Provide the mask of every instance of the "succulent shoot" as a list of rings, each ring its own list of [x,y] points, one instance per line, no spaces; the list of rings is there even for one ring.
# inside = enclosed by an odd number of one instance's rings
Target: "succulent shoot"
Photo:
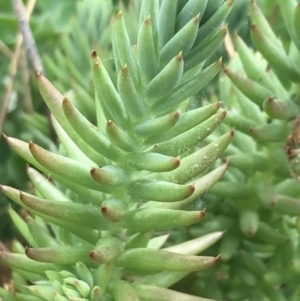
[[[299,177],[299,121],[300,53],[299,20],[300,6],[294,1],[286,1],[278,0],[279,7],[289,39],[283,43],[276,35],[255,1],[250,1],[251,37],[257,52],[254,52],[237,34],[232,39],[236,51],[221,77],[219,85],[221,98],[228,108],[226,122],[228,126],[222,126],[222,131],[235,126],[236,134],[232,144],[226,149],[225,158],[229,158],[230,166],[222,179],[210,191],[218,204],[223,203],[216,211],[210,208],[212,214],[197,232],[198,236],[205,234],[205,228],[211,231],[227,228],[227,232],[222,240],[219,251],[222,264],[217,268],[222,275],[218,284],[220,288],[218,298],[235,301],[248,300],[300,300],[299,284],[299,218],[300,214],[299,197],[300,190]],[[217,298],[215,293],[209,295],[213,298]]]
[[[185,207],[205,192],[221,178],[227,168],[227,162],[215,169],[209,169],[222,154],[232,140],[233,134],[232,130],[197,149],[196,146],[212,133],[224,119],[226,112],[220,109],[220,103],[214,103],[192,110],[188,108],[188,101],[215,77],[222,65],[221,58],[207,66],[205,62],[218,48],[226,35],[226,28],[220,27],[232,7],[232,0],[226,1],[202,26],[198,25],[209,1],[151,1],[143,0],[140,11],[137,45],[131,45],[122,12],[116,14],[112,27],[112,44],[117,80],[113,81],[102,61],[94,50],[91,55],[91,66],[96,98],[95,105],[97,124],[92,123],[63,95],[41,74],[37,74],[37,82],[41,93],[52,114],[52,122],[61,143],[59,151],[51,152],[32,142],[27,143],[11,137],[5,137],[8,144],[31,165],[26,169],[35,189],[35,195],[19,191],[11,187],[1,186],[2,192],[33,215],[27,217],[27,224],[10,208],[10,214],[19,230],[28,242],[29,247],[25,249],[19,244],[15,244],[13,253],[2,252],[0,259],[13,269],[17,291],[0,289],[0,296],[6,300],[60,301],[71,300],[117,300],[209,300],[174,291],[168,288],[191,272],[209,268],[217,262],[218,257],[197,255],[221,238],[223,232],[219,231],[161,249],[172,229],[190,226],[202,220],[205,214],[205,210],[189,210]],[[41,171],[44,176],[31,166]]]

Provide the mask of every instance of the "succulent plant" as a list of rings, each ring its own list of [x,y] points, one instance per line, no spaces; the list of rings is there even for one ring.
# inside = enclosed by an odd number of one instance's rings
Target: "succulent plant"
[[[14,285],[0,290],[0,296],[5,300],[74,300],[200,300],[207,299],[178,292],[168,288],[191,272],[205,269],[214,265],[219,257],[196,255],[221,238],[224,232],[218,231],[161,249],[172,229],[186,227],[203,220],[205,210],[190,210],[187,206],[214,185],[227,169],[227,163],[210,170],[211,165],[219,158],[232,140],[233,134],[232,130],[210,142],[203,142],[219,125],[224,119],[226,112],[220,109],[220,103],[214,103],[192,110],[189,105],[190,100],[215,77],[222,65],[221,58],[207,67],[205,63],[223,41],[227,29],[221,25],[231,9],[233,2],[228,0],[219,7],[206,0],[188,1],[162,0],[150,1],[144,0],[140,8],[137,45],[131,46],[122,12],[117,13],[112,26],[112,42],[117,80],[115,85],[95,50],[91,55],[92,73],[95,91],[95,109],[97,121],[94,125],[41,74],[37,73],[37,82],[41,93],[52,114],[52,122],[61,143],[57,152],[51,152],[32,142],[27,143],[15,138],[4,136],[8,144],[31,165],[40,170],[44,176],[30,166],[26,170],[34,186],[35,195],[2,185],[1,189],[4,194],[29,212],[27,223],[12,209],[8,209],[16,226],[30,245],[26,248],[16,241],[13,247],[14,253],[1,252],[0,260],[13,269]],[[207,20],[199,26],[200,17],[203,13]]]
[[[247,46],[239,36],[234,36],[233,43],[236,50],[220,78],[219,86],[220,90],[219,96],[224,102],[228,109],[226,120],[227,126],[223,125],[221,130],[225,131],[229,128],[235,127],[236,133],[232,143],[226,150],[224,158],[229,160],[229,168],[223,178],[211,189],[207,198],[209,215],[201,226],[193,228],[194,235],[203,235],[207,232],[228,229],[219,246],[221,262],[213,273],[218,273],[220,279],[215,287],[221,300],[243,301],[248,300],[282,301],[300,300],[299,281],[299,219],[300,213],[299,152],[298,145],[299,141],[300,59],[300,38],[299,34],[300,6],[296,1],[284,1],[278,0],[278,4],[286,30],[289,34],[289,40],[283,39],[284,43],[277,37],[255,1],[250,1],[251,36],[256,52]]]

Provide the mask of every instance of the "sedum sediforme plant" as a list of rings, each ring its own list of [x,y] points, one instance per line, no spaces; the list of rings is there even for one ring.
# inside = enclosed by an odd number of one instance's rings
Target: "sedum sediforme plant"
[[[220,103],[214,103],[189,111],[189,99],[213,79],[221,67],[221,59],[203,68],[206,61],[224,39],[226,28],[220,27],[233,5],[231,0],[227,1],[199,28],[200,15],[205,11],[208,1],[181,1],[163,0],[160,5],[158,1],[143,1],[140,11],[137,45],[131,46],[121,11],[117,14],[112,26],[112,42],[117,80],[115,86],[100,58],[94,50],[91,55],[92,74],[96,95],[95,108],[98,124],[93,124],[41,74],[37,74],[37,82],[42,95],[53,115],[52,121],[61,143],[59,150],[55,153],[44,149],[32,142],[27,143],[5,135],[6,142],[31,165],[43,172],[45,177],[32,167],[28,167],[27,171],[35,189],[35,195],[6,186],[0,186],[3,193],[31,213],[27,218],[27,224],[14,210],[8,209],[16,226],[28,242],[29,247],[25,249],[17,241],[13,247],[14,253],[1,252],[1,261],[13,268],[14,287],[0,288],[0,296],[5,300],[74,300],[200,300],[207,299],[177,292],[168,288],[191,272],[205,269],[214,265],[219,257],[196,255],[217,241],[224,233],[219,231],[161,249],[172,229],[185,227],[201,221],[205,214],[204,210],[188,210],[184,208],[212,186],[224,174],[228,163],[209,171],[210,166],[221,156],[233,137],[232,130],[195,151],[196,145],[211,134],[225,118],[225,111],[220,110]]]
[[[228,108],[226,122],[237,129],[234,141],[228,148],[225,155],[229,160],[230,166],[223,178],[210,190],[211,194],[209,200],[211,216],[200,228],[194,230],[198,235],[202,235],[207,231],[215,231],[220,228],[227,228],[227,232],[221,242],[219,250],[223,264],[216,267],[220,276],[217,290],[221,300],[281,300],[300,300],[299,283],[299,219],[300,211],[299,154],[298,145],[299,141],[300,51],[299,21],[300,7],[297,1],[279,1],[278,3],[285,27],[291,39],[284,43],[277,37],[254,0],[250,2],[251,38],[257,51],[255,52],[247,46],[237,34],[232,40],[236,51],[220,79],[220,96]]]

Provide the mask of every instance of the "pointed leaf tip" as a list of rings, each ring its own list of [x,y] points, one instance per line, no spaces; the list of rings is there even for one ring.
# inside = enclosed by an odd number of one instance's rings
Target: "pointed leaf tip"
[[[70,104],[70,102],[67,97],[64,97],[62,101],[62,105],[64,105],[65,106]]]
[[[151,21],[151,15],[149,14],[144,21],[144,24],[149,24]]]
[[[227,157],[226,156],[223,160],[223,161],[225,164],[226,166],[226,170],[229,164],[230,159]]]
[[[116,18],[122,18],[123,14],[122,10],[120,11],[116,14]]]
[[[257,30],[257,28],[256,24],[252,23],[250,26],[251,30]]]
[[[92,259],[96,257],[96,252],[93,250],[89,252],[89,255],[91,259]]]
[[[36,77],[38,80],[41,76],[42,78],[42,75],[40,71],[36,72]]]
[[[194,24],[198,25],[200,21],[200,13],[198,13],[194,18]]]
[[[30,257],[30,249],[27,245],[25,248],[25,254],[29,259]]]
[[[183,60],[183,54],[182,53],[184,52],[180,51],[176,57],[177,61],[180,62]]]
[[[94,49],[91,54],[92,59],[93,58],[96,58],[97,57],[97,53]]]
[[[181,157],[177,157],[173,158],[174,165],[175,165],[179,166],[181,161],[180,158]]]
[[[128,65],[126,64],[122,67],[121,72],[123,73],[127,75],[128,75]]]
[[[92,175],[95,175],[96,171],[96,169],[94,166],[90,171],[91,176]]]
[[[179,117],[181,113],[180,111],[176,111],[174,115],[175,118],[179,118]]]

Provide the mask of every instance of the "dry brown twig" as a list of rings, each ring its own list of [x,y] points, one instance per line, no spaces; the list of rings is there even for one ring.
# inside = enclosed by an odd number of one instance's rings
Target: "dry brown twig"
[[[11,98],[11,94],[13,90],[14,81],[17,73],[17,68],[21,54],[22,49],[23,37],[21,33],[19,33],[17,37],[17,40],[15,48],[11,62],[10,75],[10,80],[7,86],[5,94],[4,99],[0,112],[0,133],[2,132],[9,104]],[[29,0],[26,10],[25,16],[28,21],[30,17],[36,2],[36,0]]]

